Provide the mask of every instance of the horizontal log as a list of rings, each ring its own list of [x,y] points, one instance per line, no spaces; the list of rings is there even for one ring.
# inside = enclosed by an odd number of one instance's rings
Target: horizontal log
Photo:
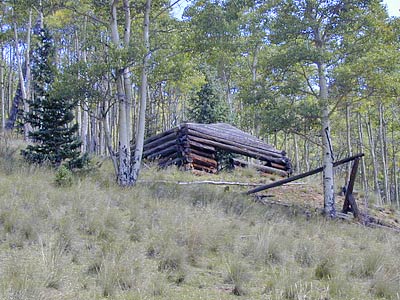
[[[163,137],[157,139],[151,142],[145,143],[144,146],[144,150],[145,150],[156,147],[165,143],[171,140],[176,140],[177,136],[176,132],[173,132]]]
[[[211,151],[209,152],[214,152],[216,151],[215,147],[208,145],[202,144],[204,143],[199,143],[189,139],[187,135],[184,135],[186,136],[180,138],[179,141],[180,144],[185,147],[195,147],[199,149],[206,150]]]
[[[290,169],[289,166],[290,168],[289,164],[284,165],[278,164],[272,162],[268,164],[271,165],[266,167],[271,167],[277,169],[283,170],[286,171]]]
[[[166,131],[160,133],[156,135],[150,137],[146,139],[145,138],[144,144],[146,144],[150,143],[155,140],[159,139],[172,133],[173,132],[177,133],[178,132],[178,128],[176,127],[171,129],[170,129]]]
[[[178,151],[178,146],[176,145],[174,145],[167,148],[156,153],[154,153],[146,157],[147,159],[152,160],[150,159],[155,159],[161,157],[166,156]]]
[[[178,166],[182,165],[182,158],[180,157],[178,157],[172,160],[170,160],[162,164],[159,164],[159,167],[164,168],[165,168],[172,165],[176,165]]]
[[[287,183],[303,178],[319,173],[323,171],[324,167],[319,167],[319,168],[288,178],[271,183],[248,191],[247,194],[251,194],[268,189],[286,184]],[[364,152],[341,160],[333,163],[333,166],[336,167],[342,164],[352,161],[356,159],[364,156]]]
[[[207,173],[211,173],[213,174],[217,173],[217,169],[215,168],[211,168],[201,165],[197,164],[193,162],[192,164],[191,162],[191,165],[194,169],[209,172]]]
[[[220,139],[226,139],[227,135],[229,135],[229,140],[237,143],[241,143],[244,145],[250,145],[256,148],[267,149],[272,152],[276,153],[280,155],[285,155],[285,151],[280,151],[276,149],[272,146],[257,138],[234,127],[230,125],[222,123],[216,124],[201,124],[187,123],[187,128],[192,130],[209,135],[214,136]]]
[[[169,141],[168,141],[165,143],[153,148],[147,150],[143,152],[143,156],[146,157],[151,156],[152,154],[160,152],[162,150],[174,145],[176,145],[176,140],[174,139]]]
[[[217,137],[214,136],[209,134],[205,134],[201,132],[195,131],[197,130],[188,129],[188,135],[190,136],[194,136],[209,140],[211,140],[225,144],[242,148],[247,150],[248,151],[252,151],[269,157],[280,158],[284,157],[283,153],[278,153],[266,148],[255,147],[254,145],[244,143],[244,141],[237,142],[235,139],[230,140],[225,138]]]
[[[202,165],[209,167],[217,168],[217,161],[212,159],[207,158],[197,155],[193,153],[191,153],[187,156],[193,160],[191,161],[197,164]]]
[[[275,163],[283,165],[287,165],[288,161],[288,158],[284,157],[280,158],[270,157],[257,152],[251,151],[247,149],[240,147],[226,144],[198,137],[193,136],[189,136],[190,140],[193,140],[199,143],[201,143],[213,146],[220,149],[228,151],[247,156],[255,158],[260,160],[267,161],[275,162]]]
[[[184,151],[185,154],[188,154],[193,153],[207,158],[214,159],[216,158],[214,153],[212,153],[200,150],[193,148],[185,148]]]
[[[257,164],[251,164],[243,160],[237,159],[233,159],[234,165],[245,167],[252,167],[256,169],[265,173],[278,175],[283,177],[287,177],[288,175],[289,174],[285,171],[278,169],[277,169],[270,167]]]
[[[178,153],[179,152],[173,152],[173,153],[167,156],[165,156],[159,159],[158,164],[160,165],[164,164],[169,161],[173,160],[178,157],[180,157]]]

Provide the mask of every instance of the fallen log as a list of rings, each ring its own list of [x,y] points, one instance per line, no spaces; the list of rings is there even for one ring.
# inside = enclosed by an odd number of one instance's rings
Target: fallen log
[[[287,183],[293,181],[313,175],[322,172],[324,168],[323,167],[319,167],[319,168],[291,177],[268,184],[248,191],[247,194],[251,194],[268,189],[286,184]],[[342,164],[352,161],[356,159],[364,156],[364,153],[362,153],[340,160],[341,161],[334,162],[333,166],[336,167]]]
[[[265,173],[278,175],[283,177],[287,177],[288,176],[288,172],[278,169],[270,167],[257,164],[251,164],[243,160],[234,158],[233,161],[234,165],[244,167],[252,167],[256,169]]]

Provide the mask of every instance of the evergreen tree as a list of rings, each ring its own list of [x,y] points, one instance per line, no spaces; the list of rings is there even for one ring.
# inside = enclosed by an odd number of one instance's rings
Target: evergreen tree
[[[215,80],[211,80],[208,76],[206,83],[202,86],[200,90],[196,95],[190,99],[190,108],[188,112],[189,120],[194,122],[207,124],[219,122],[223,122],[227,121],[228,112],[228,108],[226,104],[222,99],[220,90],[215,83]]]
[[[78,124],[70,125],[74,118],[72,111],[75,105],[70,99],[63,97],[61,92],[58,92],[54,79],[56,71],[54,65],[54,44],[51,35],[47,28],[42,28],[38,33],[38,44],[33,54],[32,67],[33,83],[35,98],[30,104],[31,111],[26,117],[26,121],[30,123],[35,130],[28,134],[33,143],[24,150],[21,153],[28,162],[40,164],[47,162],[54,166],[60,166],[62,162],[66,161],[67,165],[70,169],[83,167],[86,157],[80,157],[80,149],[81,141],[76,135],[78,128]]]

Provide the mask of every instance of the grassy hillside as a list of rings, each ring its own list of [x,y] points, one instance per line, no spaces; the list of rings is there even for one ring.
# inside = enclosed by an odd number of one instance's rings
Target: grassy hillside
[[[262,205],[241,194],[242,188],[200,185],[179,185],[167,183],[150,183],[154,180],[201,180],[205,179],[171,169],[159,172],[154,169],[144,170],[142,178],[144,182],[131,189],[121,189],[115,185],[111,167],[105,163],[101,170],[75,179],[71,187],[57,187],[53,170],[26,166],[12,156],[8,156],[2,151],[0,162],[0,299],[271,299],[400,299],[400,234],[386,230],[368,228],[342,221],[327,221],[315,213],[304,214],[298,208]],[[304,202],[310,198],[319,198],[311,185],[289,186],[284,194],[281,190],[275,191],[279,200],[292,197],[296,189],[296,198]],[[257,179],[256,174],[250,170],[237,174],[225,174],[215,180],[249,181]]]

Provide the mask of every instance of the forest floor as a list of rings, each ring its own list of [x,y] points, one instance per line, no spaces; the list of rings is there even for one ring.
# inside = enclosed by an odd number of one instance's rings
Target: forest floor
[[[209,185],[201,184],[183,185],[175,183],[203,180],[265,183],[278,178],[261,177],[253,170],[245,170],[213,176],[198,176],[172,168],[160,171],[152,167],[143,170],[140,182],[134,188],[124,189],[116,186],[110,163],[106,161],[100,169],[73,178],[72,185],[60,187],[55,184],[56,172],[48,168],[28,166],[21,162],[16,151],[9,155],[0,149],[0,299],[275,299],[400,299],[400,234],[390,229],[365,227],[351,220],[326,220],[317,210],[323,206],[318,176],[309,181],[269,190],[264,203],[255,202],[254,198],[243,194],[250,187]],[[373,210],[377,213],[390,214],[395,221],[397,212],[388,207]]]

